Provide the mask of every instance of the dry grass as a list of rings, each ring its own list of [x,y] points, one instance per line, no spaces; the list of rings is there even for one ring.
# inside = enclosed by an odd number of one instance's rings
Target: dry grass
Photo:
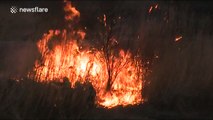
[[[192,10],[192,5],[186,2],[181,3],[159,2],[161,8],[161,12],[156,12],[150,15],[147,14],[148,4],[144,3],[128,2],[128,1],[116,7],[113,12],[117,15],[124,16],[121,22],[114,32],[117,36],[122,47],[126,49],[130,47],[133,51],[139,47],[144,63],[148,61],[151,63],[143,65],[153,72],[145,76],[145,80],[146,84],[142,94],[148,101],[142,105],[124,108],[120,106],[109,110],[98,108],[94,105],[95,94],[92,86],[88,83],[83,85],[78,84],[76,88],[72,89],[62,84],[57,83],[45,84],[37,83],[32,80],[25,78],[21,81],[9,80],[4,75],[8,72],[15,74],[20,72],[30,70],[29,66],[33,66],[36,53],[31,54],[31,51],[36,51],[35,44],[30,47],[19,46],[16,42],[11,47],[6,46],[1,41],[0,48],[0,56],[5,59],[0,59],[0,119],[7,118],[16,119],[31,118],[35,119],[44,118],[49,119],[54,118],[56,119],[71,118],[79,119],[84,118],[101,118],[105,117],[114,118],[145,118],[149,119],[163,118],[161,119],[170,118],[191,118],[204,119],[202,118],[212,119],[213,107],[213,91],[212,87],[213,83],[213,48],[212,24],[213,24],[211,14],[204,12],[198,13]],[[91,11],[95,17],[89,14],[88,10],[81,9],[86,13],[85,18],[89,16],[90,19],[85,19],[85,24],[88,23],[88,40],[91,36],[95,37],[99,24],[95,21],[97,16],[102,15],[103,10],[96,13],[95,7]],[[3,25],[1,36],[6,40],[13,39],[15,35],[21,41],[23,37],[19,37],[19,29],[6,28],[9,20],[6,19]],[[58,18],[55,14],[49,14],[49,18],[41,19],[35,24],[38,28],[37,32],[33,32],[36,39],[40,35],[52,25],[45,26],[53,17]],[[184,36],[182,40],[178,42],[174,42],[176,34]],[[169,23],[163,20],[165,12],[169,18]],[[25,31],[30,31],[31,27]],[[159,58],[154,58],[157,54]],[[12,35],[8,33],[17,33]],[[93,20],[96,22],[88,22]],[[19,23],[12,23],[19,25]],[[16,31],[9,31],[11,29]],[[78,5],[84,8],[84,6]],[[85,14],[82,12],[82,16]],[[138,40],[138,34],[140,37]]]
[[[213,81],[213,74],[211,73],[213,70],[213,57],[212,53],[213,49],[213,42],[211,41],[212,37],[197,35],[192,42],[189,43],[185,46],[180,49],[176,46],[172,49],[166,51],[162,57],[160,57],[158,61],[153,65],[152,72],[147,78],[151,82],[147,86],[145,91],[148,98],[148,102],[153,105],[157,108],[163,110],[174,110],[179,112],[187,116],[187,112],[198,112],[199,115],[206,114],[210,115],[213,110],[212,108],[213,104],[212,102],[213,98],[212,87]]]
[[[83,84],[85,85],[77,84],[75,89],[72,89],[67,86],[60,83],[52,83],[48,84],[42,83],[37,83],[29,79],[25,79],[18,82],[13,80],[1,80],[1,90],[0,88],[1,93],[0,100],[1,100],[0,105],[0,111],[1,113],[0,118],[7,118],[18,119],[31,118],[36,119],[40,118],[49,119],[54,118],[59,119],[74,118],[78,119],[79,118],[86,117],[88,110],[94,108],[94,102],[95,94],[92,86],[88,83]]]

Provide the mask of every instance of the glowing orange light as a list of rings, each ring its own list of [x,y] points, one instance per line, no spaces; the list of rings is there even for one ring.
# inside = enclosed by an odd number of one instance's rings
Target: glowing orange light
[[[179,36],[175,38],[175,42],[180,41],[182,38],[182,36]]]
[[[76,8],[71,5],[71,2],[64,1],[66,2],[65,8],[64,6],[64,10],[67,14],[65,16],[65,20],[73,20],[74,17],[79,17],[80,16],[80,12],[77,10],[76,9]]]
[[[59,81],[63,81],[64,77],[68,78],[72,88],[74,88],[77,81],[83,83],[87,81],[91,83],[96,93],[96,104],[104,107],[111,108],[118,105],[122,105],[122,106],[138,104],[143,101],[141,94],[142,90],[142,68],[141,61],[136,59],[129,51],[121,50],[123,49],[118,50],[118,54],[113,54],[109,56],[109,60],[107,64],[104,51],[93,48],[82,48],[81,44],[77,41],[84,39],[86,34],[83,30],[78,30],[68,31],[65,29],[63,30],[49,30],[49,33],[45,33],[41,39],[37,42],[37,46],[40,53],[42,59],[36,60],[35,65],[33,72],[33,77],[39,82],[48,82],[57,80]],[[73,20],[73,17],[79,17],[80,13],[68,2],[65,7],[65,12],[70,11],[70,16],[65,17],[66,20]],[[107,86],[107,82],[109,78],[108,69],[107,65],[109,64],[111,65],[111,86],[109,90],[106,90]],[[106,24],[106,15],[104,15],[104,20]],[[57,42],[55,42],[56,40],[57,37]]]

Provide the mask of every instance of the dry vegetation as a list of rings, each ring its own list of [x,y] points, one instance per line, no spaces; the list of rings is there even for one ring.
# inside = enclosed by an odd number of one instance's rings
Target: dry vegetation
[[[2,51],[0,55],[3,58],[0,62],[0,66],[5,67],[0,69],[0,119],[7,118],[16,119],[31,118],[35,119],[40,118],[54,118],[58,119],[69,118],[74,118],[78,119],[87,118],[139,118],[156,119],[161,118],[176,119],[180,118],[191,119],[213,119],[213,92],[212,88],[213,82],[213,53],[213,43],[212,28],[208,27],[212,24],[212,17],[208,14],[202,15],[202,13],[191,12],[189,8],[189,4],[185,5],[179,4],[179,8],[173,4],[163,3],[162,1],[162,10],[169,10],[169,24],[160,18],[163,16],[153,14],[148,17],[144,17],[146,13],[139,12],[135,13],[136,17],[140,20],[136,20],[138,28],[134,31],[140,35],[140,40],[131,41],[130,47],[134,52],[134,48],[140,48],[140,52],[143,57],[144,65],[150,72],[145,77],[145,87],[142,93],[144,97],[147,101],[144,104],[136,106],[128,106],[124,108],[119,106],[109,110],[101,108],[97,108],[94,102],[95,97],[95,93],[90,83],[80,84],[74,89],[69,88],[69,83],[66,82],[62,83],[51,82],[53,83],[38,83],[26,78],[18,81],[4,77],[3,72],[5,75],[5,70],[13,72],[12,68],[17,68],[18,66],[4,65],[14,63],[15,59],[11,63],[6,61],[13,59],[9,56],[5,54],[14,52],[7,52],[7,47],[0,46]],[[137,35],[128,35],[132,32],[128,25],[127,27],[128,22],[124,22],[119,33],[115,33],[119,36],[118,38],[128,37],[137,38]],[[178,33],[183,36],[182,40],[177,42],[174,41],[175,37]],[[120,7],[120,9],[124,9],[126,5],[136,5],[127,3]],[[129,44],[127,39],[121,44],[125,46],[125,42]],[[160,58],[155,58],[157,54]],[[167,4],[171,7],[167,8]],[[20,60],[16,55],[16,59]],[[144,64],[148,62],[149,60],[149,64]],[[128,20],[133,24],[131,20]]]

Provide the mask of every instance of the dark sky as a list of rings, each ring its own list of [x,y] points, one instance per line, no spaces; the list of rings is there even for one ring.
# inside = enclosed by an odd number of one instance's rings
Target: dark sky
[[[197,34],[203,34],[203,36],[212,35],[213,30],[212,23],[213,19],[212,1],[151,1],[147,0],[139,1],[98,1],[94,0],[90,1],[85,0],[83,1],[77,0],[72,3],[81,13],[80,21],[78,25],[81,28],[87,27],[86,33],[87,33],[89,40],[93,40],[100,31],[100,22],[96,19],[106,13],[108,23],[121,16],[122,18],[115,28],[113,32],[117,37],[119,42],[122,46],[122,48],[134,46],[138,46],[143,49],[144,53],[143,54],[147,56],[153,56],[155,50],[164,50],[164,46],[168,46],[173,40],[175,35],[179,34],[184,35],[184,38],[189,38],[183,41],[190,41]],[[61,29],[66,28],[66,23],[64,20],[64,14],[63,10],[64,4],[62,1],[39,1],[35,0],[33,1],[5,1],[0,3],[0,78],[2,73],[1,72],[21,74],[32,69],[35,59],[37,58],[36,43],[42,36],[45,33],[50,29]],[[10,13],[10,6],[25,7],[45,7],[49,9],[48,13],[20,13],[14,14]],[[159,3],[159,9],[153,11],[150,15],[148,11],[151,5],[155,5]],[[138,41],[138,36],[140,36],[140,41]],[[167,23],[164,18],[168,19]],[[165,42],[161,42],[162,38]]]
[[[0,3],[0,32],[1,40],[13,40],[14,36],[18,40],[25,40],[30,39],[33,37],[39,38],[40,34],[46,31],[51,28],[59,28],[65,24],[63,18],[64,13],[63,12],[63,2],[57,1],[20,1],[16,2],[10,1],[5,1]],[[103,2],[93,0],[89,1],[84,0],[79,2],[77,0],[73,2],[76,7],[81,13],[81,26],[86,26],[94,30],[97,23],[97,17],[103,15],[104,13],[109,17],[119,16],[119,15],[124,17],[130,26],[134,26],[133,21],[139,23],[141,18],[147,18],[147,13],[146,13],[150,6],[158,3],[162,11],[169,11],[172,7],[175,10],[176,14],[184,12],[186,14],[190,14],[196,16],[198,20],[206,17],[212,18],[213,12],[212,2],[210,1],[167,1],[145,1],[147,0],[141,1],[101,1]],[[34,7],[36,6],[41,7],[45,7],[49,8],[49,13],[30,13],[10,14],[9,10],[11,6],[26,7]]]

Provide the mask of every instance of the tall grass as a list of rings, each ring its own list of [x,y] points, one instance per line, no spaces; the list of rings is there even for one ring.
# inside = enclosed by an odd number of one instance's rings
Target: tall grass
[[[53,118],[58,119],[74,118],[79,119],[87,116],[87,112],[94,107],[95,94],[91,84],[87,83],[83,84],[77,84],[75,89],[71,89],[66,85],[61,84],[63,83],[52,83],[48,84],[42,83],[38,83],[28,79],[23,79],[19,81],[11,80],[1,80],[0,89],[1,92],[0,97],[0,118],[22,119],[26,118],[37,119],[49,119]]]
[[[144,79],[146,83],[142,92],[143,96],[147,101],[141,106],[133,106],[134,110],[129,111],[129,107],[125,108],[117,107],[112,110],[103,110],[97,109],[94,103],[95,93],[90,83],[82,84],[77,84],[76,88],[72,89],[61,83],[54,83],[48,84],[35,82],[26,78],[18,81],[0,76],[0,118],[13,118],[17,119],[30,118],[36,119],[41,118],[56,118],[60,119],[67,118],[95,118],[110,117],[114,118],[122,113],[118,111],[126,111],[121,115],[126,118],[132,112],[132,116],[153,118],[153,116],[157,118],[163,117],[167,118],[172,110],[176,115],[171,115],[171,118],[176,118],[176,116],[183,116],[180,118],[213,118],[212,114],[213,110],[213,91],[212,87],[213,83],[213,41],[212,30],[211,26],[213,25],[211,11],[203,12],[199,10],[194,10],[199,3],[195,3],[191,4],[183,1],[179,2],[170,2],[162,1],[158,2],[161,10],[148,15],[147,10],[153,1],[149,3],[143,2],[127,2],[121,3],[113,9],[96,12],[96,9],[91,10],[95,17],[88,15],[84,17],[91,18],[81,22],[85,24],[88,23],[88,36],[93,38],[97,34],[93,31],[99,31],[99,24],[87,21],[91,20],[96,20],[96,17],[106,11],[122,16],[120,27],[116,27],[115,33],[122,47],[134,50],[140,47],[140,52],[145,66],[150,71],[146,74]],[[3,70],[19,72],[22,71],[19,65],[16,70],[10,70],[16,65],[18,53],[14,57],[13,52],[23,48],[11,46],[11,52],[7,52],[7,47],[3,49],[2,44],[1,55],[1,69],[1,74],[6,72]],[[44,30],[48,30],[45,24],[51,20],[53,16],[57,18],[53,13],[49,15],[48,20],[39,19],[41,23],[35,35],[42,35]],[[184,37],[178,42],[174,41],[176,35],[180,35]],[[88,10],[83,10],[84,6],[79,5],[85,13],[89,13]],[[4,39],[10,38],[10,35],[4,34]],[[10,55],[11,57],[2,53],[2,50]],[[98,1],[96,8],[101,9]],[[27,64],[21,62],[28,69]],[[7,62],[9,57],[12,62]],[[111,111],[112,116],[108,116]],[[10,23],[5,23],[5,25]],[[26,48],[25,50],[30,50]],[[30,55],[27,51],[29,57]]]

